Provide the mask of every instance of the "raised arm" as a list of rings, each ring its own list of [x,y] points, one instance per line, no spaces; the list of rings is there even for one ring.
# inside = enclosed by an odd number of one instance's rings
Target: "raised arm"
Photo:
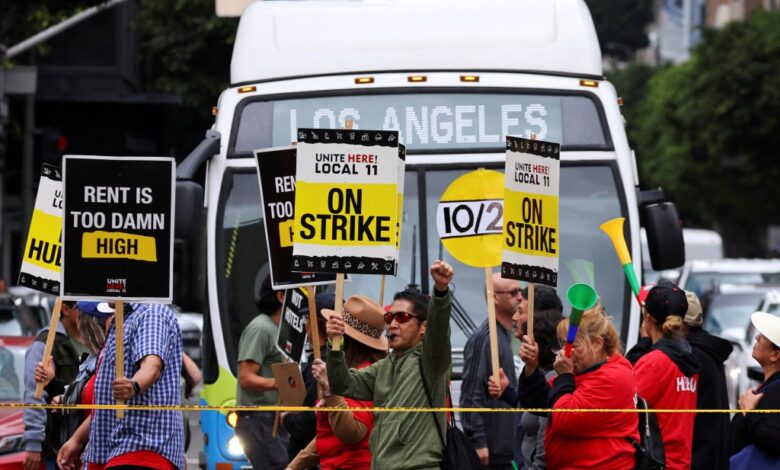
[[[449,370],[451,365],[450,319],[451,313],[451,294],[449,290],[449,285],[453,278],[454,274],[452,266],[445,262],[438,260],[431,265],[431,275],[434,281],[434,289],[428,309],[426,333],[424,339],[424,359],[425,370],[436,375]]]

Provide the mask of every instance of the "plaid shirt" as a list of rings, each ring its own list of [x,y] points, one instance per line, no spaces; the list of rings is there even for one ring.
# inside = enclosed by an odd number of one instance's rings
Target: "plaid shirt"
[[[127,405],[181,405],[180,377],[182,362],[182,337],[177,321],[172,311],[164,304],[127,304],[124,328],[125,362],[124,375],[129,378],[134,375],[142,358],[148,355],[155,355],[161,358],[164,365],[159,379],[147,390],[129,401]],[[125,419],[117,420],[115,410],[94,410],[89,438],[84,458],[89,463],[104,464],[113,458],[132,451],[147,450],[160,454],[180,469],[185,469],[183,417],[181,411],[125,411]],[[116,334],[112,325],[102,352],[103,360],[98,370],[95,385],[94,400],[95,404],[115,404],[111,385],[115,378],[116,350]]]

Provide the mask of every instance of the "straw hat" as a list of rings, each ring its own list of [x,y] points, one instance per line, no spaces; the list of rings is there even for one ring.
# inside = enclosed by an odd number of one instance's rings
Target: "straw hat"
[[[352,338],[374,349],[382,351],[387,351],[388,347],[387,339],[383,334],[385,324],[381,306],[369,298],[361,295],[353,295],[347,299],[343,306],[342,316],[345,323],[345,333]],[[330,309],[322,309],[322,314],[327,321],[335,312]]]
[[[751,314],[751,320],[757,331],[776,346],[780,347],[780,317],[764,312],[758,312]]]

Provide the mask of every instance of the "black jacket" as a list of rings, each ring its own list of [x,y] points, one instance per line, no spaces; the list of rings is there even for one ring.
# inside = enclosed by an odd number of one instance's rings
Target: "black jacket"
[[[692,329],[687,338],[700,365],[699,380],[697,390],[697,409],[728,409],[729,405],[724,364],[734,348],[729,341],[712,335],[700,328]],[[729,469],[729,434],[728,429],[729,415],[725,413],[702,413],[696,415],[694,423],[692,470],[712,470]]]
[[[769,455],[776,457],[780,456],[780,414],[747,414],[737,413],[731,423],[731,451],[732,455],[737,453],[748,445],[754,444]],[[758,403],[755,409],[780,409],[780,372],[774,374],[759,388],[759,392],[764,390],[764,395]]]

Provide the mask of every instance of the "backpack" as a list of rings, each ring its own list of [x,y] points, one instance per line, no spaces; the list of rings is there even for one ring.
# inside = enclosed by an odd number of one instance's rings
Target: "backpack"
[[[54,424],[55,444],[59,449],[63,444],[69,440],[84,420],[84,410],[76,409],[65,409],[52,416]],[[67,388],[61,400],[61,405],[76,405],[81,403],[81,397],[84,389],[87,383],[95,372],[80,380],[72,382]]]
[[[484,468],[481,463],[475,449],[470,441],[463,432],[455,424],[453,419],[449,419],[446,428],[446,441],[441,431],[435,412],[431,412],[437,433],[443,445],[443,458],[441,465],[441,470],[480,470]],[[419,364],[421,378],[428,402],[430,407],[433,408],[433,401],[425,376],[422,359],[420,357]],[[447,390],[447,401],[451,406],[451,399],[448,385]]]
[[[639,470],[662,470],[666,468],[666,462],[665,453],[660,430],[655,413],[650,413],[646,411],[649,408],[645,399],[637,396],[637,409],[642,410],[638,414],[640,441],[638,442],[632,438],[625,437],[634,447],[636,451],[636,468]]]

